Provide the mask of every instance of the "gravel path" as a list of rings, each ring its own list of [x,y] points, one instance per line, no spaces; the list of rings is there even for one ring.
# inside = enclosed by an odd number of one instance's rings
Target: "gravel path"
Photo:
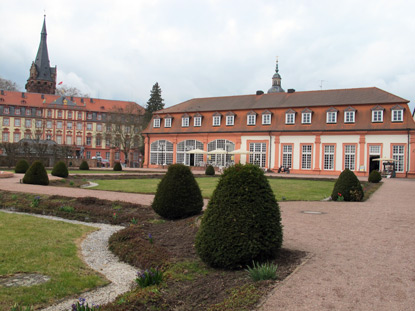
[[[32,216],[59,221],[76,224],[80,224],[100,229],[87,235],[81,244],[81,252],[84,260],[90,268],[105,276],[111,283],[108,285],[88,292],[81,295],[91,307],[92,303],[101,305],[113,301],[119,295],[132,289],[135,283],[134,281],[137,273],[137,269],[125,263],[119,261],[117,257],[112,254],[108,249],[108,240],[112,234],[124,228],[125,227],[95,223],[88,223],[77,221],[64,219],[52,216],[48,216],[32,214]],[[71,306],[78,298],[70,298],[41,310],[44,311],[64,311],[71,310]],[[10,213],[15,213],[15,212],[0,210],[0,211]],[[19,214],[28,214],[22,213],[16,213]]]

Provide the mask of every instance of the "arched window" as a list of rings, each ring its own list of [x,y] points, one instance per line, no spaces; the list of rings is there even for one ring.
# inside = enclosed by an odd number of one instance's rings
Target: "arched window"
[[[214,166],[228,166],[232,164],[234,160],[234,156],[227,153],[235,150],[235,144],[231,141],[223,139],[218,139],[208,143],[208,152],[212,152],[217,151],[218,153],[214,154],[208,154],[208,163]],[[223,152],[223,154],[222,154],[219,152]]]
[[[191,150],[198,149],[203,150],[204,146],[202,142],[195,140],[186,140],[177,144],[177,163],[182,163],[189,166],[202,166],[203,164],[203,154],[198,154],[186,153]]]
[[[170,142],[166,140],[160,140],[153,142],[150,147],[150,164],[163,165],[168,165],[173,163],[173,143]]]

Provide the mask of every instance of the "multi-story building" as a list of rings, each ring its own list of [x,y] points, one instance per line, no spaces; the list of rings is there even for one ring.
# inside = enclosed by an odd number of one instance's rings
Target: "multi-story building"
[[[382,161],[376,160],[389,158],[394,162],[397,177],[415,177],[415,123],[408,106],[408,101],[375,87],[363,88],[297,92],[290,88],[287,93],[281,87],[281,80],[277,65],[272,87],[267,94],[259,90],[255,95],[234,96],[192,99],[154,113],[151,123],[143,133],[145,140],[145,167],[155,167],[166,164],[181,163],[191,166],[202,166],[208,163],[218,166],[225,166],[230,163],[253,163],[270,170],[277,171],[282,167],[290,169],[292,173],[331,175],[337,175],[347,167],[359,176],[367,176],[371,170],[382,168]]]

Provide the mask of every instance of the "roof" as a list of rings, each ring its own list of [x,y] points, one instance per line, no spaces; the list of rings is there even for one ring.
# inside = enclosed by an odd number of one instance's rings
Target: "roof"
[[[359,88],[311,91],[288,93],[274,93],[258,95],[244,95],[220,97],[202,98],[195,98],[165,109],[154,112],[158,114],[184,112],[223,111],[235,110],[281,108],[304,107],[333,106],[341,106],[345,105],[350,106],[368,104],[408,103],[409,101],[380,89],[375,87],[369,87],[367,88]]]
[[[131,105],[135,105],[144,113],[145,109],[136,103],[131,101],[124,101],[82,97],[45,94],[24,92],[2,91],[0,94],[0,104],[4,105],[33,107],[44,108],[56,108],[81,110],[101,112],[111,112],[115,108],[125,108]]]

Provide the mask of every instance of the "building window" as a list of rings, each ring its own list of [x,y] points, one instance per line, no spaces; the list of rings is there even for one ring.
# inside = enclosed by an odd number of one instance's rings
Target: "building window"
[[[155,128],[159,128],[160,126],[160,119],[159,118],[155,118],[154,120],[153,118],[153,127]]]
[[[14,121],[14,126],[16,127],[20,127],[21,125],[21,120],[19,118],[15,118]]]
[[[58,118],[62,118],[62,112],[60,109],[58,112]]]
[[[102,115],[101,114],[97,114],[97,120],[102,120]]]
[[[395,166],[396,172],[404,172],[404,158],[405,146],[401,145],[394,145],[392,148],[392,156],[395,161]]]
[[[8,115],[10,113],[10,109],[7,107],[5,107],[3,111],[4,114]]]
[[[72,122],[67,122],[67,129],[72,129]]]
[[[219,154],[207,154],[207,160],[208,164],[215,166],[225,166],[234,163],[234,156],[228,153],[235,150],[235,144],[231,141],[223,139],[217,139],[208,143],[208,147],[207,152],[211,152],[216,150],[220,152]],[[196,148],[201,149],[203,149],[203,144],[196,141]],[[191,140],[186,140],[187,145],[194,142]],[[197,144],[201,144],[201,148],[198,147]],[[203,157],[201,157],[199,161],[203,161]]]
[[[150,164],[161,165],[168,165],[173,163],[173,145],[171,142],[164,140],[160,140],[153,142],[150,147]]]
[[[311,169],[312,155],[312,145],[303,145],[302,148],[302,169]]]
[[[90,146],[92,141],[92,140],[91,136],[87,136],[86,139],[86,145]]]
[[[247,125],[255,125],[256,123],[256,115],[254,114],[250,114],[248,115],[247,116]]]
[[[49,110],[47,112],[47,117],[50,117],[48,118],[52,117],[52,112],[53,111]]]
[[[182,127],[188,127],[189,125],[189,117],[182,117]],[[195,126],[197,126],[196,124]]]
[[[221,116],[213,116],[213,126],[220,126],[221,120]]]
[[[95,156],[98,158],[99,157],[101,157],[101,152],[99,152],[97,151]]]
[[[63,122],[61,121],[57,121],[57,129],[62,129],[63,127]]]
[[[233,126],[234,124],[234,116],[232,115],[228,115],[230,116],[226,116],[226,125],[229,126]]]
[[[81,146],[82,144],[82,137],[81,136],[77,136],[76,139],[76,145]]]
[[[87,119],[91,120],[92,118],[92,113],[88,113],[87,115]]]
[[[165,118],[164,127],[169,128],[171,127],[172,123],[172,118]]]
[[[19,142],[20,138],[20,133],[14,133],[13,137],[13,141],[16,143]]]
[[[86,159],[90,159],[91,157],[91,152],[90,151],[86,151]]]
[[[335,146],[333,145],[327,145],[325,146],[324,147],[324,170],[334,170],[334,154]]]
[[[392,110],[392,122],[402,122],[403,120],[403,110]]]
[[[383,122],[383,110],[373,110],[372,113],[372,122]]]
[[[344,122],[347,123],[354,123],[355,121],[355,111],[345,111],[344,116]]]
[[[97,136],[96,139],[96,146],[101,146],[102,142],[102,141],[101,137]]]
[[[71,119],[72,119],[72,113],[70,110],[68,113],[68,118]]]
[[[82,130],[82,122],[77,122],[76,125],[77,130]]]
[[[21,109],[19,108],[15,108],[15,115],[20,115],[21,113]]]
[[[265,125],[270,125],[271,123],[271,114],[266,113],[268,114],[263,114],[262,117],[262,124]]]
[[[285,168],[291,168],[292,166],[292,146],[290,145],[283,145],[283,151],[282,166]]]
[[[201,125],[201,119],[203,118],[199,117],[194,117],[194,126],[196,127],[200,127]],[[186,126],[184,125],[183,124],[183,120],[186,118],[183,118],[182,121],[182,126]],[[188,119],[187,121],[187,125],[189,123]]]
[[[249,143],[249,151],[251,152],[249,156],[249,160],[251,164],[257,165],[261,167],[265,167],[266,165],[266,143]]]
[[[40,110],[36,110],[36,115],[40,117],[41,115],[42,117],[42,111]]]
[[[32,124],[32,120],[30,119],[25,119],[25,127],[27,128],[31,128]]]
[[[51,140],[52,139],[52,135],[51,134],[47,134],[46,136],[46,140]]]
[[[9,126],[10,124],[10,119],[8,118],[3,118],[3,126]]]
[[[8,142],[9,140],[9,133],[5,132],[7,133],[3,133],[2,136],[2,142]]]
[[[26,116],[30,116],[31,114],[31,109],[26,109],[25,112]]]
[[[42,126],[42,121],[40,120],[36,120],[35,126],[37,127],[35,128],[41,128]]]
[[[102,130],[102,123],[101,125],[100,123],[96,125],[96,130],[99,132],[103,131]]]
[[[120,152],[116,151],[118,152],[115,152],[115,160],[120,160]]]
[[[68,145],[72,145],[72,136],[66,136],[66,144]]]
[[[286,113],[285,123],[288,124],[294,124],[295,122],[295,113]]]
[[[356,170],[355,169],[356,147],[355,146],[355,145],[345,145],[345,151],[344,156],[345,156],[344,160],[345,170],[346,168],[352,171]]]
[[[106,159],[109,160],[110,158],[110,152],[106,152]]]
[[[46,127],[49,129],[53,128],[52,127],[52,121],[47,121]]]
[[[78,112],[78,114],[77,119],[80,120],[82,119],[82,112]]]
[[[92,123],[87,123],[87,130],[92,131]]]
[[[311,122],[311,112],[303,112],[302,115],[302,123],[305,124],[310,124]]]
[[[56,138],[57,145],[58,144],[62,144],[62,136],[61,135],[57,135]]]

